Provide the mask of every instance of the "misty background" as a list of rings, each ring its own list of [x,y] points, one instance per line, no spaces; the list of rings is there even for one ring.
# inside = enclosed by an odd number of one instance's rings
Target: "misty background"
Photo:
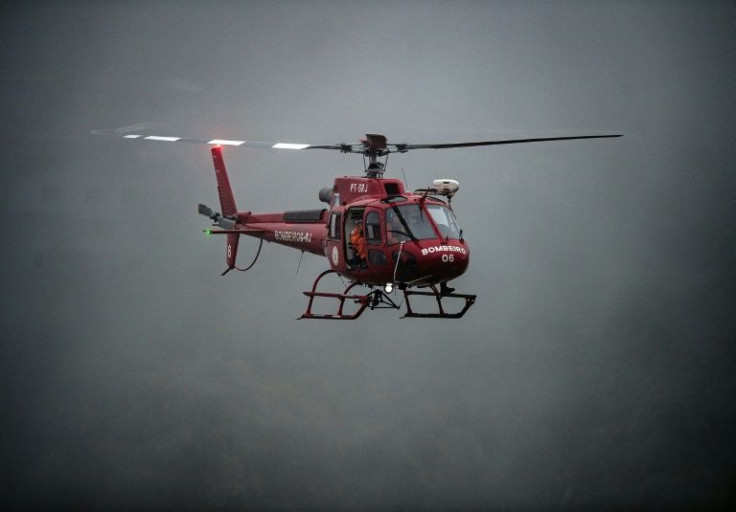
[[[17,509],[523,510],[662,508],[733,508],[736,501],[734,310],[736,71],[735,4],[731,2],[382,2],[7,2],[0,7],[0,145],[2,149],[2,296],[0,489],[4,506]],[[166,135],[325,144],[356,141],[366,133],[383,133],[392,142],[429,143],[622,132],[624,138],[417,152],[389,157],[388,173],[419,189],[438,177],[458,179],[462,188],[452,203],[471,248],[471,267],[453,286],[479,297],[462,321],[401,319],[396,311],[367,311],[357,322],[295,321],[307,305],[303,294],[328,261],[268,243],[253,271],[219,276],[225,267],[224,240],[201,233],[208,221],[195,213],[198,201],[219,207],[209,150],[195,145],[134,142],[90,135],[91,130],[143,123]],[[363,173],[360,157],[330,152],[225,149],[225,156],[239,209],[257,211],[320,208],[316,193],[338,176]],[[256,253],[257,240],[241,239],[239,262],[246,265]]]

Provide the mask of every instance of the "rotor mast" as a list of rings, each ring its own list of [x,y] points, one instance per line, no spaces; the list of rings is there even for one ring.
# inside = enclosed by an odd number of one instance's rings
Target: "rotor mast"
[[[365,138],[360,140],[363,146],[363,156],[368,158],[368,164],[365,170],[367,178],[381,178],[385,171],[385,162],[379,162],[378,157],[387,156],[389,152],[387,145],[387,137],[377,134],[366,134]]]

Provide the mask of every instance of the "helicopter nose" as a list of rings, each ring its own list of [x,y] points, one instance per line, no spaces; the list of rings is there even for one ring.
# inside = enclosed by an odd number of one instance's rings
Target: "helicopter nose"
[[[451,279],[457,277],[462,274],[467,270],[469,263],[469,250],[465,244],[447,244],[443,245],[435,245],[422,248],[419,265],[431,271],[436,275],[446,279]]]
[[[394,278],[399,282],[410,282],[414,284],[428,284],[449,281],[461,275],[467,270],[469,263],[469,248],[464,242],[454,241],[446,244],[429,242],[412,243],[410,247],[403,247],[402,252],[394,251],[391,258],[395,262]]]

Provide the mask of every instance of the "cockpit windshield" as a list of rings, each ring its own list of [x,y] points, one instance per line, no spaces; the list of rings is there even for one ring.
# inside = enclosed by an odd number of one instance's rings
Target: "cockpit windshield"
[[[448,207],[437,205],[427,205],[427,212],[418,204],[394,205],[386,211],[386,222],[389,244],[412,240],[436,239],[437,235],[432,225],[433,221],[437,226],[443,238],[459,238],[459,231],[453,213]]]
[[[432,204],[428,204],[427,208],[435,223],[443,239],[444,238],[449,238],[460,239],[460,232],[453,212],[449,207]]]
[[[436,234],[433,229],[427,213],[422,210],[418,204],[410,204],[398,206],[394,205],[386,211],[386,220],[387,232],[390,243],[394,243],[411,240],[431,239],[436,238]]]

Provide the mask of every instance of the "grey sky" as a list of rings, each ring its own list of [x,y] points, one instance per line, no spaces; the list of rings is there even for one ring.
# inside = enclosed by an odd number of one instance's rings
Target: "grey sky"
[[[35,2],[0,7],[0,143],[3,155],[2,380],[1,495],[14,508],[180,509],[584,509],[610,507],[732,507],[734,454],[734,246],[736,86],[734,2],[497,2]],[[149,123],[173,135],[316,143],[356,142],[364,133],[384,133],[392,142],[451,142],[489,138],[624,133],[616,139],[408,153],[389,158],[389,173],[418,188],[439,177],[457,178],[462,188],[453,203],[471,247],[471,268],[454,286],[479,298],[462,321],[400,320],[394,311],[368,312],[357,322],[294,321],[307,305],[302,293],[328,264],[324,259],[299,253],[268,244],[253,272],[224,276],[224,243],[205,236],[196,203],[217,204],[214,174],[207,149],[189,145],[139,144],[90,136],[90,130]],[[319,207],[316,193],[336,176],[362,172],[361,159],[347,154],[243,149],[225,152],[239,208],[266,211]],[[241,263],[253,256],[258,243],[242,240]]]

